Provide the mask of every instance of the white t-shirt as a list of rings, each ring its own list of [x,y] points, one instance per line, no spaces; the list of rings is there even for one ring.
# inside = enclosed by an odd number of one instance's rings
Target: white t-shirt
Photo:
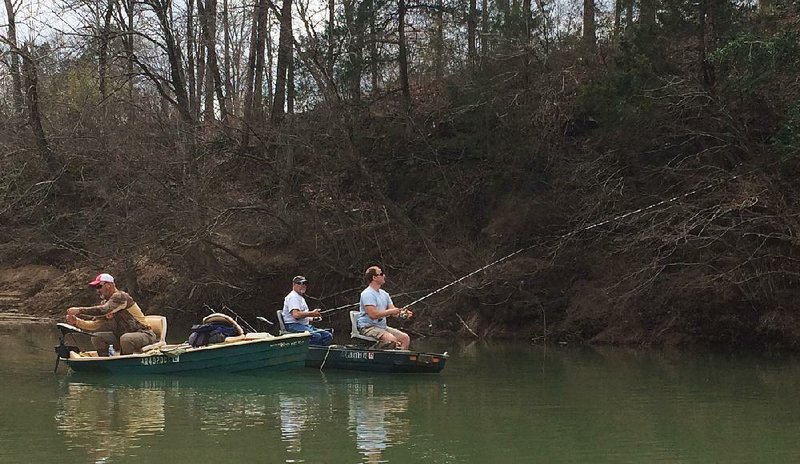
[[[292,290],[285,298],[282,313],[283,319],[286,324],[292,323],[309,324],[311,318],[302,318],[298,320],[293,317],[291,313],[292,310],[297,309],[301,311],[309,311],[309,308],[303,296]]]

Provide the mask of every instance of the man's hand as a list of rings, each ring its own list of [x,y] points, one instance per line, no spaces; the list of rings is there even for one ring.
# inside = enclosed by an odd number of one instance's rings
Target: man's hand
[[[66,321],[68,324],[75,325],[77,320],[77,318],[74,314],[70,314],[69,311],[66,316]]]
[[[70,315],[75,316],[79,314],[80,312],[80,308],[78,307],[71,307],[67,309],[67,313],[68,317]]]
[[[399,317],[406,320],[410,319],[414,316],[412,311],[405,308],[404,308],[400,310]]]

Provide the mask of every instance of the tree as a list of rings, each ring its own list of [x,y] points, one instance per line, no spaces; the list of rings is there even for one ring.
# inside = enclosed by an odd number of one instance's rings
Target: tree
[[[591,53],[595,51],[597,38],[596,36],[595,15],[595,5],[594,0],[584,0],[583,5],[584,5],[583,12],[583,34],[582,39],[585,51]]]
[[[280,17],[280,31],[278,53],[278,59],[276,68],[275,89],[271,118],[273,122],[278,122],[283,119],[285,112],[288,72],[292,58],[293,42],[292,19],[292,0],[283,0]]]
[[[25,105],[22,92],[22,83],[20,74],[19,57],[19,49],[17,45],[17,37],[15,13],[15,7],[12,0],[4,0],[8,23],[7,41],[10,48],[10,72],[12,79],[12,88],[14,107],[16,112],[21,113]]]

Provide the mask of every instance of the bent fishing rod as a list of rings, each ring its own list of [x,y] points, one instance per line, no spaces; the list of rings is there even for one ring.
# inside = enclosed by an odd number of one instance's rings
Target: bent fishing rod
[[[741,176],[735,175],[730,177],[680,195],[675,196],[652,204],[635,210],[630,211],[596,223],[577,229],[571,231],[556,238],[556,240],[561,240],[598,227],[655,209],[663,205],[687,198],[698,193],[709,189],[724,182],[729,182]],[[540,245],[538,243],[521,248],[451,282],[413,301],[403,308],[407,308],[428,298],[468,278],[517,255]]]

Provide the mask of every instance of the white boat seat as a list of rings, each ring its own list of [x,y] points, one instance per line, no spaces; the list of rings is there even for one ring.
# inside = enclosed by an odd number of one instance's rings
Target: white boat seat
[[[150,327],[158,338],[159,340],[152,344],[142,347],[141,351],[144,352],[159,348],[166,345],[167,321],[166,317],[159,315],[146,315],[145,318],[146,322]]]
[[[373,337],[367,336],[362,334],[358,331],[357,322],[359,311],[350,311],[351,331],[351,338],[354,338],[372,342],[376,344],[380,341]]]
[[[279,335],[284,335],[290,332],[286,329],[284,320],[283,319],[282,310],[277,310],[276,313],[277,319],[279,326]]]

